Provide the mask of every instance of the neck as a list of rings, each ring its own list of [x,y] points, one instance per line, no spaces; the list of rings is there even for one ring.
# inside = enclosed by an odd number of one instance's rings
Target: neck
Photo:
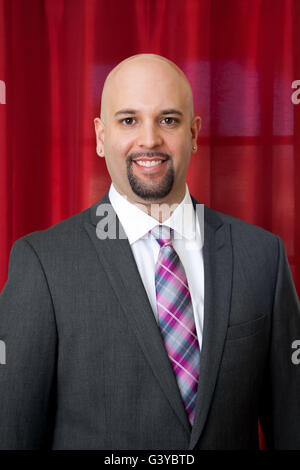
[[[170,218],[173,213],[178,206],[184,198],[185,194],[185,187],[184,190],[178,197],[172,199],[167,197],[162,201],[154,201],[156,200],[150,202],[146,201],[141,202],[134,200],[129,200],[134,204],[149,215],[157,220],[161,223]]]
[[[181,203],[185,196],[186,189],[185,185],[176,195],[172,194],[168,194],[163,200],[156,200],[146,201],[142,199],[137,197],[133,192],[131,197],[127,195],[114,184],[117,191],[122,195],[128,199],[128,201],[136,206],[141,210],[142,210],[150,216],[154,218],[161,223],[170,218],[173,213],[180,203]]]

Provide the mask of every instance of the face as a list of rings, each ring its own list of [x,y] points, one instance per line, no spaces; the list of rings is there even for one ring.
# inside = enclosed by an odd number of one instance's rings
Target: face
[[[98,154],[105,155],[107,167],[114,185],[120,194],[127,196],[130,201],[143,204],[156,203],[178,203],[184,198],[186,175],[190,159],[200,127],[200,117],[192,117],[191,92],[183,78],[168,64],[161,61],[137,60],[123,65],[109,81],[102,104],[102,120],[96,117],[95,124]]]

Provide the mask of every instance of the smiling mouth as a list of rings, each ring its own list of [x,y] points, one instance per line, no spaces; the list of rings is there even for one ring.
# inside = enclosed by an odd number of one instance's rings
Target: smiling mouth
[[[145,174],[147,173],[150,174],[155,174],[159,175],[166,166],[165,164],[166,160],[162,159],[151,158],[153,159],[149,160],[151,159],[143,159],[133,160],[133,164],[134,163],[137,168],[138,166],[139,171]]]
[[[161,156],[156,156],[148,157],[144,156],[146,157],[142,157],[134,159],[133,161],[137,166],[143,170],[148,171],[150,171],[158,169],[164,164],[167,159]]]
[[[163,160],[136,160],[138,161],[133,161],[138,165],[144,167],[150,168],[151,167],[155,167],[163,163],[165,161]]]

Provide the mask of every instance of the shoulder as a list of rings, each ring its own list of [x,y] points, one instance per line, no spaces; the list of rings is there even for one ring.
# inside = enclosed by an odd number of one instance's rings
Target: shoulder
[[[89,207],[65,219],[58,223],[53,225],[46,229],[29,233],[21,238],[31,244],[39,244],[46,245],[47,243],[53,246],[55,243],[63,241],[67,239],[69,243],[73,241],[78,242],[83,235],[86,236],[85,223],[91,223],[95,225],[97,209],[98,209],[99,205],[103,205],[107,209],[108,205],[111,206],[107,191],[101,199]]]
[[[214,224],[216,230],[220,227],[225,226],[229,227],[232,247],[235,254],[246,260],[247,259],[254,261],[260,259],[265,261],[270,265],[277,264],[279,253],[280,250],[284,250],[283,242],[279,236],[257,225],[245,221],[227,214],[211,209],[205,206],[204,215],[205,224]]]
[[[212,228],[216,230],[220,227],[225,225],[230,226],[232,232],[244,237],[249,238],[255,240],[257,237],[261,240],[275,240],[279,238],[278,236],[267,230],[259,226],[250,223],[243,220],[224,213],[211,208],[204,204],[201,204],[195,197],[191,195],[191,199],[195,209],[197,213],[203,214],[204,218],[204,223]],[[198,206],[200,210],[198,213]],[[204,211],[201,210],[204,207]]]
[[[90,213],[91,208],[88,208],[45,229],[29,233],[18,239],[14,244],[15,245],[20,246],[29,245],[32,249],[38,253],[46,251],[56,251],[60,249],[66,249],[66,247],[79,242],[85,235],[85,231],[84,226],[85,222],[89,221]]]
[[[279,237],[277,235],[259,226],[245,221],[239,218],[234,217],[230,215],[217,211],[205,206],[205,212],[207,221],[214,219],[219,220],[221,224],[230,224],[232,232],[242,234],[246,237],[263,239],[268,240],[273,240]]]
[[[209,206],[203,205],[204,207],[204,222],[205,230],[211,230],[216,231],[222,227],[227,227],[229,230],[233,249],[236,253],[245,254],[254,259],[260,257],[259,258],[272,260],[277,259],[280,249],[284,248],[281,238],[276,234],[259,226],[208,207]],[[191,197],[195,208],[199,203],[192,195]]]

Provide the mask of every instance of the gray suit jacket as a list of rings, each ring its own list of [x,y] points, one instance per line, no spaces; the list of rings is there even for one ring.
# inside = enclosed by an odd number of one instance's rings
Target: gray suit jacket
[[[0,365],[0,449],[36,449],[41,448],[64,449],[254,449],[258,447],[257,421],[259,417],[270,448],[300,449],[300,366],[292,363],[292,342],[300,337],[300,307],[281,239],[265,230],[205,207],[204,247],[205,296],[203,341],[201,354],[200,375],[194,426],[190,427],[175,378],[152,310],[127,239],[115,240],[100,240],[96,234],[98,204],[109,203],[108,192],[102,200],[88,209],[46,230],[32,233],[16,241],[11,251],[8,280],[0,296],[0,338],[6,344],[6,364]]]

